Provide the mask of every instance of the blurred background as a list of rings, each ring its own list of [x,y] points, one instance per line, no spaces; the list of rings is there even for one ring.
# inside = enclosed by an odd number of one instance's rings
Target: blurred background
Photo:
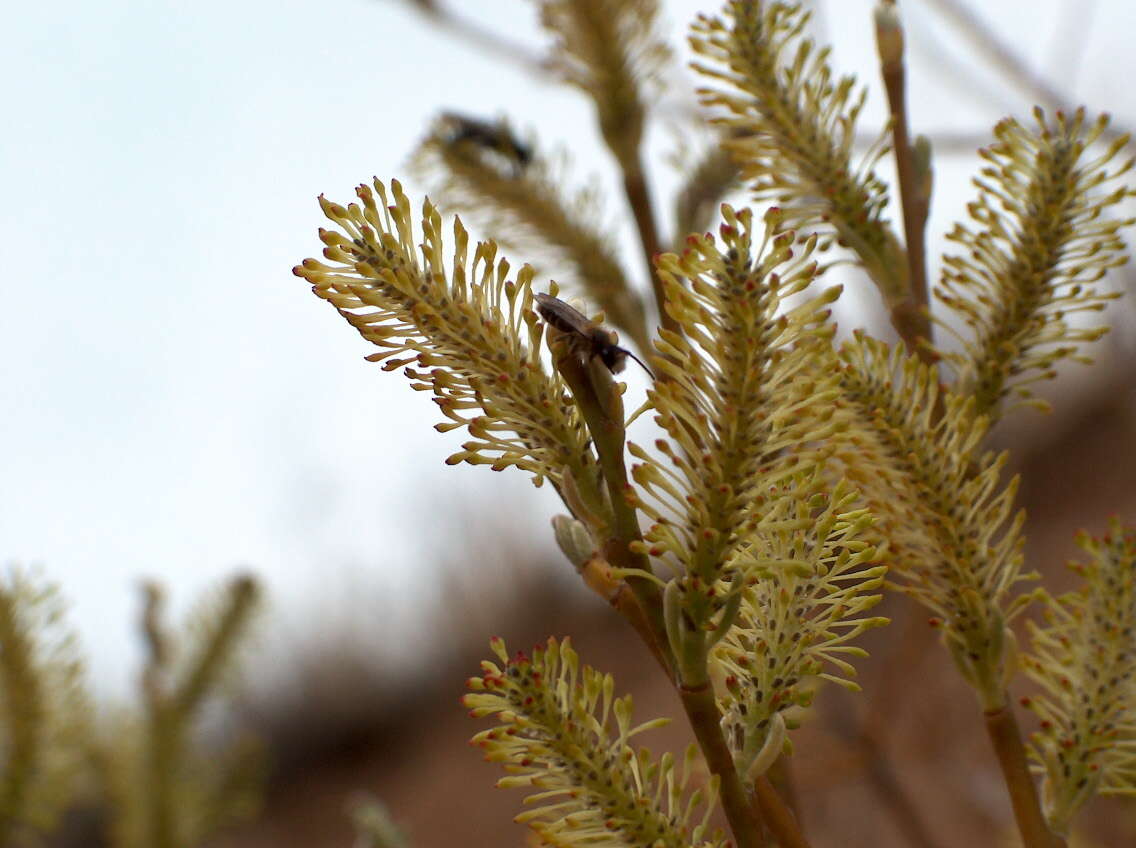
[[[131,697],[140,665],[138,580],[153,577],[166,586],[175,618],[227,574],[247,569],[264,581],[270,605],[257,634],[241,718],[268,738],[274,755],[264,819],[227,837],[224,846],[347,845],[352,840],[344,803],[362,789],[381,797],[416,845],[520,845],[524,831],[510,823],[520,798],[491,788],[497,774],[463,743],[477,729],[456,702],[490,635],[500,634],[517,646],[572,632],[585,660],[613,672],[646,717],[674,707],[627,628],[582,589],[552,544],[547,520],[561,509],[549,488],[534,490],[523,475],[441,463],[464,438],[436,433],[434,404],[363,359],[368,346],[289,269],[319,251],[317,194],[345,201],[360,180],[399,177],[415,201],[425,188],[408,173],[407,159],[439,111],[508,118],[517,130],[572,152],[572,178],[600,185],[632,278],[647,280],[613,166],[597,135],[589,102],[541,69],[548,43],[531,4],[513,0],[443,3],[355,0],[172,4],[23,4],[8,16],[0,72],[6,123],[0,169],[0,241],[8,269],[0,295],[0,468],[0,561],[36,566],[61,586],[86,655],[93,690],[107,704]],[[1004,831],[1009,815],[974,705],[917,611],[889,598],[893,627],[874,633],[863,698],[826,690],[795,757],[807,832],[843,834],[843,845],[954,845]],[[933,279],[949,223],[963,214],[980,147],[1001,116],[1027,117],[1033,103],[1111,112],[1118,128],[1136,126],[1130,71],[1136,12],[1128,2],[929,0],[900,6],[907,31],[911,126],[932,139],[937,156],[929,241]],[[1031,567],[1058,573],[1078,528],[1102,533],[1108,514],[1136,519],[1136,414],[1132,362],[1136,336],[1130,299],[1117,304],[1095,368],[1072,367],[1047,389],[1056,413],[1015,412],[1000,427],[995,440],[1013,446],[1028,511]],[[872,137],[885,116],[867,0],[816,1],[813,34],[834,46],[833,65],[870,86],[861,131]],[[707,140],[685,135],[694,100],[692,76],[677,73],[656,105],[648,139],[652,179],[665,232],[681,171],[673,163]],[[884,329],[873,288],[850,273],[840,325]],[[689,19],[716,4],[662,2],[671,44],[684,57]],[[1131,810],[1107,806],[1110,834],[1135,834]],[[890,761],[865,754],[865,737],[881,744]],[[630,393],[641,398],[644,378],[629,370]],[[916,671],[897,681],[888,669],[912,663]],[[1111,282],[1131,291],[1130,273]]]

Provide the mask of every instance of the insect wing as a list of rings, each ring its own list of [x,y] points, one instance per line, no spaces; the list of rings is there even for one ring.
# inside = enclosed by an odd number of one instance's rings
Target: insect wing
[[[538,305],[538,311],[547,323],[564,333],[573,333],[585,336],[589,336],[592,329],[596,326],[580,312],[573,307],[561,300],[545,293],[536,293],[534,297]]]

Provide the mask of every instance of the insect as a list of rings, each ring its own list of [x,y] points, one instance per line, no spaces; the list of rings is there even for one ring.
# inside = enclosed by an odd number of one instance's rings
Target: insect
[[[532,147],[516,137],[504,121],[493,123],[447,111],[441,115],[441,125],[445,143],[454,146],[465,143],[497,156],[513,170],[514,176],[518,176],[532,161],[534,153]]]
[[[613,343],[614,335],[560,299],[545,293],[536,293],[535,297],[538,312],[547,324],[569,337],[576,350],[585,358],[598,357],[613,374],[623,370],[627,357],[631,357],[654,379],[654,374],[645,363],[628,350]]]

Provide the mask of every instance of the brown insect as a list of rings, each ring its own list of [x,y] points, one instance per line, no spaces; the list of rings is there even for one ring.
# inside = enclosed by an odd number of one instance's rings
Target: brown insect
[[[594,322],[564,301],[545,293],[536,293],[537,310],[547,324],[569,337],[574,346],[584,358],[598,357],[612,373],[619,373],[625,366],[627,357],[633,358],[654,380],[654,374],[645,363],[628,350],[615,344],[613,333]]]

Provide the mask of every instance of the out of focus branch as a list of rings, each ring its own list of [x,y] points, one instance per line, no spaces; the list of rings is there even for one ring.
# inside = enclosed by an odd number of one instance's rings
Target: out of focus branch
[[[436,0],[397,0],[403,4],[413,8],[436,25],[467,41],[480,49],[520,66],[527,71],[536,73],[551,80],[556,76],[546,60],[538,53],[519,43],[503,37],[491,28],[482,26],[470,19],[461,17]]]
[[[1031,69],[1011,44],[995,35],[987,25],[961,0],[929,0],[928,5],[934,8],[955,27],[962,36],[971,42],[983,59],[999,72],[1003,79],[1022,90],[1041,105],[1053,109],[1074,110],[1073,100],[1046,81],[1042,76]],[[1131,134],[1131,129],[1114,120],[1102,135],[1109,140]]]

